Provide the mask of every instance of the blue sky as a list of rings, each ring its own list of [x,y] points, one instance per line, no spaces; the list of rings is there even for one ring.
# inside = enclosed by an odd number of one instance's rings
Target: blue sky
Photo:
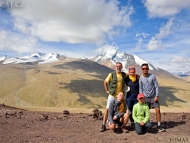
[[[183,72],[190,71],[190,0],[106,0],[39,0],[23,0],[19,1],[13,0],[0,0],[0,56],[7,55],[11,57],[27,55],[27,54],[35,52],[41,52],[46,53],[50,52],[62,54],[69,57],[79,58],[83,56],[90,58],[106,51],[116,49],[123,52],[135,54],[146,61],[151,63],[156,66],[171,72]]]

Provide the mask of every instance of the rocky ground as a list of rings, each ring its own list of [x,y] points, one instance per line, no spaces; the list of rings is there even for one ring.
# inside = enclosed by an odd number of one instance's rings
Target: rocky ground
[[[164,143],[174,143],[183,142],[190,143],[190,113],[162,113],[162,125],[166,128],[166,132],[157,132],[156,127],[155,118],[155,114],[151,112],[151,121],[154,126],[149,132],[143,135],[137,135],[135,131],[130,128],[130,123],[127,124],[128,128],[131,131],[128,133],[121,133],[123,132],[114,133],[108,129],[104,132],[99,132],[102,122],[101,118],[101,114],[99,111],[97,119],[95,118],[96,116],[92,114],[82,113],[69,113],[65,111],[61,113],[53,112],[38,112],[28,111],[0,105],[0,143],[106,143],[125,143],[129,142],[131,143],[135,142],[148,143],[157,143],[155,142]]]

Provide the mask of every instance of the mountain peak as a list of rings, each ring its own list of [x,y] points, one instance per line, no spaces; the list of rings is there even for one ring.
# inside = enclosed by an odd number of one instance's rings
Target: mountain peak
[[[6,56],[0,57],[0,61],[4,61],[7,57],[7,55],[4,55]]]
[[[121,62],[123,65],[123,69],[126,73],[128,70],[129,66],[134,65],[139,67],[140,70],[140,66],[144,63],[148,63],[149,65],[150,70],[156,69],[158,68],[156,68],[146,61],[131,53],[127,53],[118,51],[116,50],[111,50],[113,51],[109,51],[105,53],[99,55],[93,58],[92,60],[101,64],[106,65],[106,61],[107,63],[109,60],[109,66],[107,67],[114,68],[116,63],[117,62]],[[110,65],[110,61],[111,63],[114,65]]]

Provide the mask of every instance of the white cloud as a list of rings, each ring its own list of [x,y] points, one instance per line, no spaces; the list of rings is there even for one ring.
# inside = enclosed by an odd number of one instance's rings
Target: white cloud
[[[159,32],[157,35],[156,33],[156,37],[159,39],[165,38],[166,37],[173,32],[174,28],[174,24],[173,19],[171,19],[162,27],[160,27]]]
[[[144,39],[145,39],[149,36],[151,35],[149,34],[144,32],[142,33],[138,33],[135,35],[137,40],[136,47],[136,48],[134,49],[139,50],[143,47],[142,46]]]
[[[171,61],[173,63],[190,63],[190,58],[186,57],[176,56],[175,55]]]
[[[150,50],[154,50],[161,49],[165,48],[165,47],[161,40],[157,39],[154,37],[152,37],[147,46],[147,49]]]
[[[179,13],[182,9],[186,9],[190,8],[190,0],[142,0],[142,1],[146,8],[148,12],[148,16],[151,17],[166,17],[175,15]]]
[[[37,40],[31,37],[27,36],[19,35],[15,33],[9,32],[2,30],[0,30],[0,50],[9,51],[13,51],[22,53],[25,52],[32,52],[36,45]]]
[[[136,49],[141,49],[141,47],[143,40],[142,38],[138,38],[137,40],[137,44]]]
[[[136,36],[137,37],[143,36],[141,37],[146,38],[151,34],[146,33],[142,32],[144,33],[137,33]]]
[[[118,34],[121,28],[129,28],[132,24],[130,17],[134,11],[133,7],[130,6],[121,8],[117,5],[120,3],[116,0],[106,1],[108,0],[95,0],[91,1],[87,0],[79,0],[81,1],[71,0],[66,1],[60,0],[53,1],[51,0],[42,0],[37,2],[33,0],[23,0],[24,4],[24,8],[14,9],[10,9],[10,13],[15,19],[14,28],[20,32],[31,35],[44,41],[61,41],[71,43],[101,43],[105,42],[106,37],[112,38],[113,34]],[[14,0],[6,0],[9,1],[16,1]]]
[[[118,47],[115,43],[111,45],[105,45],[96,49],[95,52],[100,54],[103,53],[108,53],[106,52],[115,53],[118,49]]]
[[[159,28],[159,33],[156,33],[154,37],[151,38],[147,46],[147,49],[150,50],[162,49],[166,47],[165,46],[161,40],[161,39],[166,37],[173,32],[174,32],[175,27],[174,24],[172,17],[165,25]]]

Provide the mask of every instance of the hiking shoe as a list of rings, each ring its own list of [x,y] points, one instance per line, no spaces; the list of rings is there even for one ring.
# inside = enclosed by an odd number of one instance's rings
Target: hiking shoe
[[[129,132],[126,127],[127,126],[123,126],[122,129],[123,133],[128,133]]]
[[[121,128],[123,126],[120,124],[116,124],[116,128]]]
[[[106,126],[104,125],[103,124],[100,130],[100,132],[104,132],[106,130]]]
[[[161,132],[165,131],[165,129],[163,127],[159,126],[157,126],[157,130]]]
[[[132,122],[130,126],[131,129],[135,129],[135,124]]]

